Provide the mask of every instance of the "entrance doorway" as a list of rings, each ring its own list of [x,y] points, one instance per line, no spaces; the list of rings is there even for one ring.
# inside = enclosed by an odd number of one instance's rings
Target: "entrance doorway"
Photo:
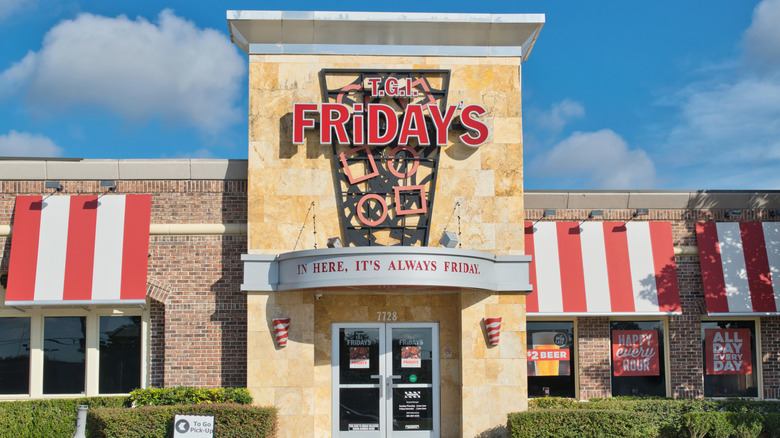
[[[382,438],[393,437],[416,438],[439,438],[439,388],[438,323],[344,323],[332,325],[332,413],[334,437],[353,437]]]

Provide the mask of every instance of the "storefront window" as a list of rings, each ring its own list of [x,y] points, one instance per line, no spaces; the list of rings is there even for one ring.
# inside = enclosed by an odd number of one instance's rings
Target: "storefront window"
[[[527,328],[528,397],[541,397],[550,396],[575,398],[575,361],[573,348],[574,330],[574,322],[562,321],[547,322],[537,321],[527,321]]]
[[[30,317],[9,317],[0,319],[0,394],[29,394],[30,347]]]
[[[666,396],[664,335],[662,321],[611,321],[612,376],[612,396]]]
[[[120,393],[126,393],[141,386],[141,316],[100,316],[100,345],[99,392],[103,394]]]
[[[704,321],[702,325],[702,340],[705,372],[704,379],[704,392],[706,397],[758,397],[755,321]]]
[[[45,317],[44,322],[44,339],[43,390],[44,394],[72,394],[83,393],[85,389],[86,317]]]

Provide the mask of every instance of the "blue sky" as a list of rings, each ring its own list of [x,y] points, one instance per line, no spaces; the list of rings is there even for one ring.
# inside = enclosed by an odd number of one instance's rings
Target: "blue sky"
[[[544,13],[547,21],[528,61],[522,67],[526,189],[780,189],[780,25],[780,0],[598,1],[496,1],[483,3],[446,1],[387,3],[347,1],[324,3],[306,0],[287,4],[253,1],[174,1],[0,0],[0,156],[51,156],[93,158],[247,158],[247,57],[228,41],[225,9],[346,10],[350,11]]]

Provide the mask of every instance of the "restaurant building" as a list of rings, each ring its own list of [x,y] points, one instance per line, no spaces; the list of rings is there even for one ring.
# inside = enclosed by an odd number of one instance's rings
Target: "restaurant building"
[[[247,386],[257,404],[278,406],[280,436],[471,437],[490,431],[500,432],[508,413],[526,409],[529,397],[560,396],[581,399],[619,395],[780,398],[780,286],[780,196],[778,192],[523,191],[521,72],[544,22],[544,15],[411,14],[229,11],[228,23],[233,41],[249,55],[249,143],[247,160],[0,160],[0,396],[3,400],[126,393],[137,386]]]

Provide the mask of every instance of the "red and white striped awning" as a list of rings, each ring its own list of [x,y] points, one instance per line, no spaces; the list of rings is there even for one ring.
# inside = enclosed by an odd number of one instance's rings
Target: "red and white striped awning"
[[[707,312],[711,315],[725,314],[734,315],[780,314],[780,233],[780,222],[726,222],[722,223],[696,223],[696,231]]]
[[[664,315],[681,313],[680,303],[671,227],[670,222],[626,222],[525,222],[525,251],[534,256],[530,269],[530,277],[534,290],[527,298],[527,312],[529,316],[581,315],[586,316],[609,315]]]
[[[102,196],[20,196],[16,198],[7,288],[5,302],[6,306],[39,305],[124,304],[139,304],[145,302],[151,201],[151,195],[106,195]]]

